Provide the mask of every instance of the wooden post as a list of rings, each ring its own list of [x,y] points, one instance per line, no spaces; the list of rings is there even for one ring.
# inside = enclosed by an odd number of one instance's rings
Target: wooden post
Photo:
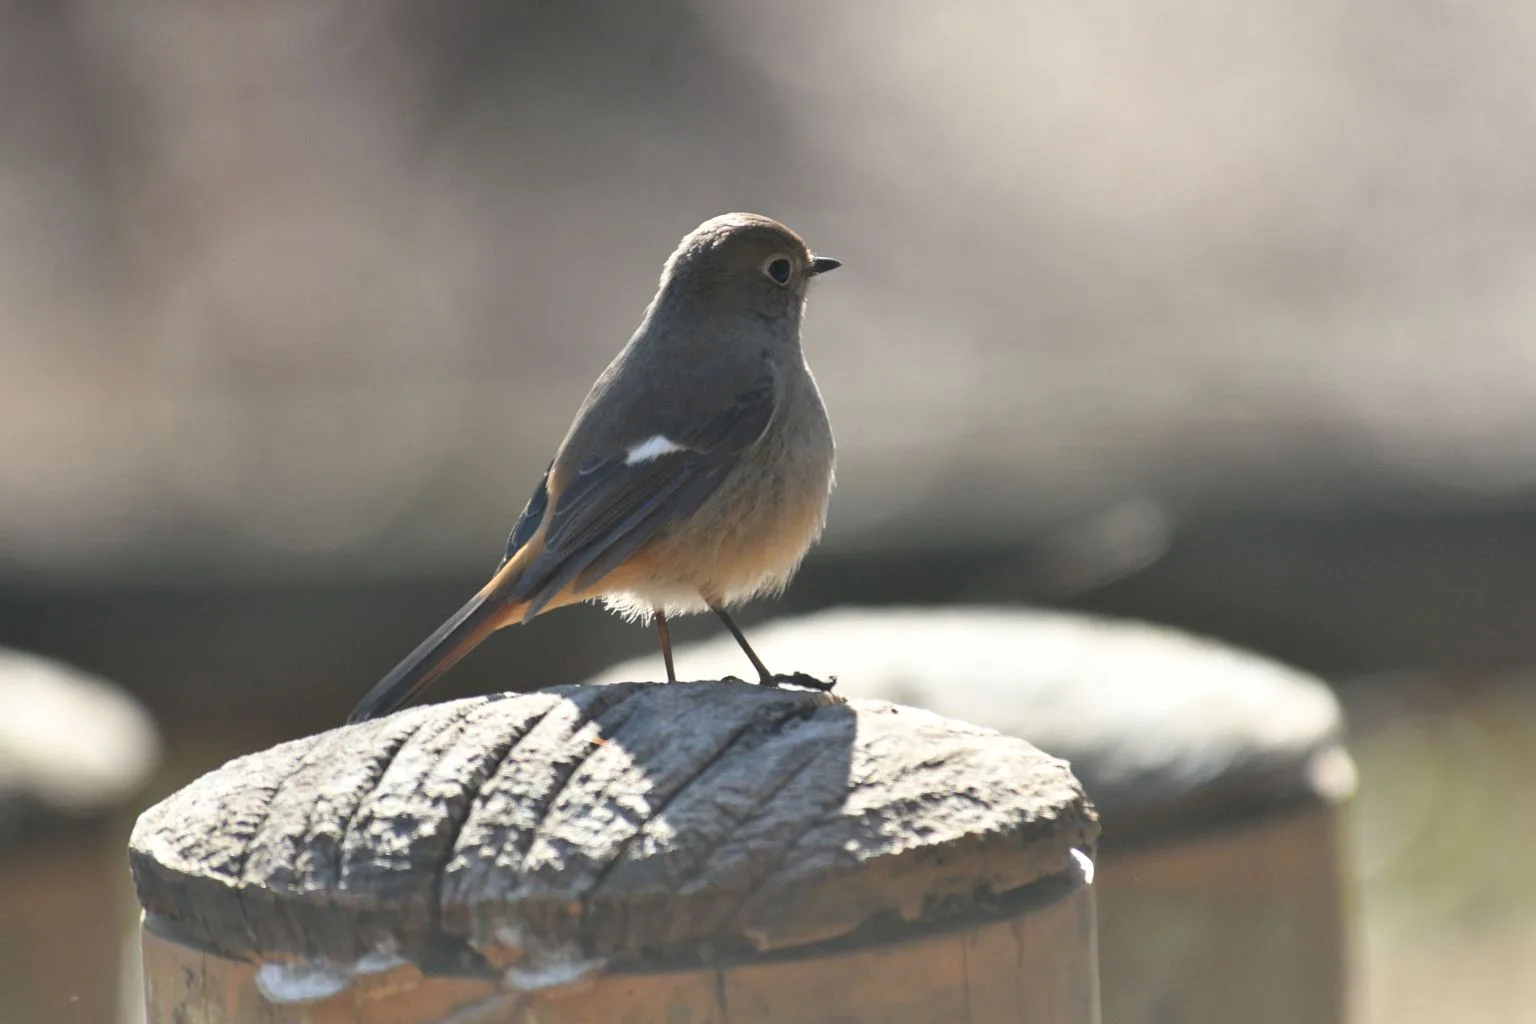
[[[1098,820],[1066,765],[1019,740],[907,707],[729,682],[584,686],[427,706],[293,742],[228,763],[143,814],[131,839],[130,862],[146,916],[142,934],[150,1024],[187,1020],[233,1024],[675,1022],[813,1022],[1098,1024],[1092,860]]]
[[[157,760],[157,737],[144,711],[114,687],[59,664],[26,655],[0,651],[0,1018],[10,1024],[100,1024],[118,1019],[126,935],[130,924],[121,852],[130,803],[138,796]]]
[[[1107,1024],[1176,1020],[1185,1024],[1339,1024],[1348,1017],[1348,870],[1340,837],[1342,807],[1353,792],[1354,770],[1343,744],[1343,718],[1334,696],[1322,682],[1256,655],[1156,626],[1021,609],[1019,608],[842,609],[756,628],[752,643],[769,663],[839,677],[839,693],[897,700],[996,728],[1068,760],[1104,818],[1097,884],[1103,1012]],[[683,673],[739,671],[740,652],[726,639],[677,649],[677,667]],[[644,659],[615,667],[598,679],[642,677],[653,665]]]

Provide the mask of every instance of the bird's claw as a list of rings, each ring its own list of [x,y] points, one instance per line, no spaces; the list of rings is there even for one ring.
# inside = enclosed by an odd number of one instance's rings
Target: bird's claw
[[[762,685],[775,688],[784,685],[790,685],[825,693],[830,693],[836,685],[837,679],[834,675],[823,680],[803,672],[796,672],[787,674],[779,673],[774,674],[762,681]]]

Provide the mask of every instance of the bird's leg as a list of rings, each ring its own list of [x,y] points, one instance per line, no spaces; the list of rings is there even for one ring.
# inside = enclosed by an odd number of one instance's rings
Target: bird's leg
[[[667,620],[664,612],[658,609],[656,613],[656,618],[661,650],[665,665],[668,683],[673,683],[677,681],[675,673],[671,641]]]
[[[724,609],[718,605],[710,602],[710,608],[725,625],[759,674],[761,686],[776,687],[782,682],[786,682],[823,692],[830,692],[836,683],[836,679],[820,680],[806,673],[798,672],[786,675],[776,675],[770,672],[748,643],[744,635]]]
[[[762,685],[772,687],[777,686],[777,682],[756,654],[748,643],[744,635],[722,606],[711,603],[710,608],[724,624],[748,658],[758,673]]]
[[[743,652],[757,670],[757,681],[764,686],[776,686],[780,683],[793,683],[797,686],[803,686],[807,689],[818,689],[827,695],[837,684],[837,678],[818,679],[807,672],[791,672],[786,676],[775,676],[762,661],[740,630],[721,606],[711,603],[710,610],[719,617],[739,645]]]

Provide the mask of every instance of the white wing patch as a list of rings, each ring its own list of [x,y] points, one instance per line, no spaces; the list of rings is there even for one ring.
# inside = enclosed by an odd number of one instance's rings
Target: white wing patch
[[[658,434],[628,449],[624,465],[631,466],[655,460],[661,456],[684,450],[684,446],[677,444],[665,436]]]

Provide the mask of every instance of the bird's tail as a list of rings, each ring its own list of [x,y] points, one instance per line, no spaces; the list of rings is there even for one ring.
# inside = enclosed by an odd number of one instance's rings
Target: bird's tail
[[[380,717],[407,703],[500,627],[521,619],[528,601],[509,601],[508,596],[519,580],[526,558],[514,557],[502,566],[489,583],[376,684],[349,715],[348,725]]]

